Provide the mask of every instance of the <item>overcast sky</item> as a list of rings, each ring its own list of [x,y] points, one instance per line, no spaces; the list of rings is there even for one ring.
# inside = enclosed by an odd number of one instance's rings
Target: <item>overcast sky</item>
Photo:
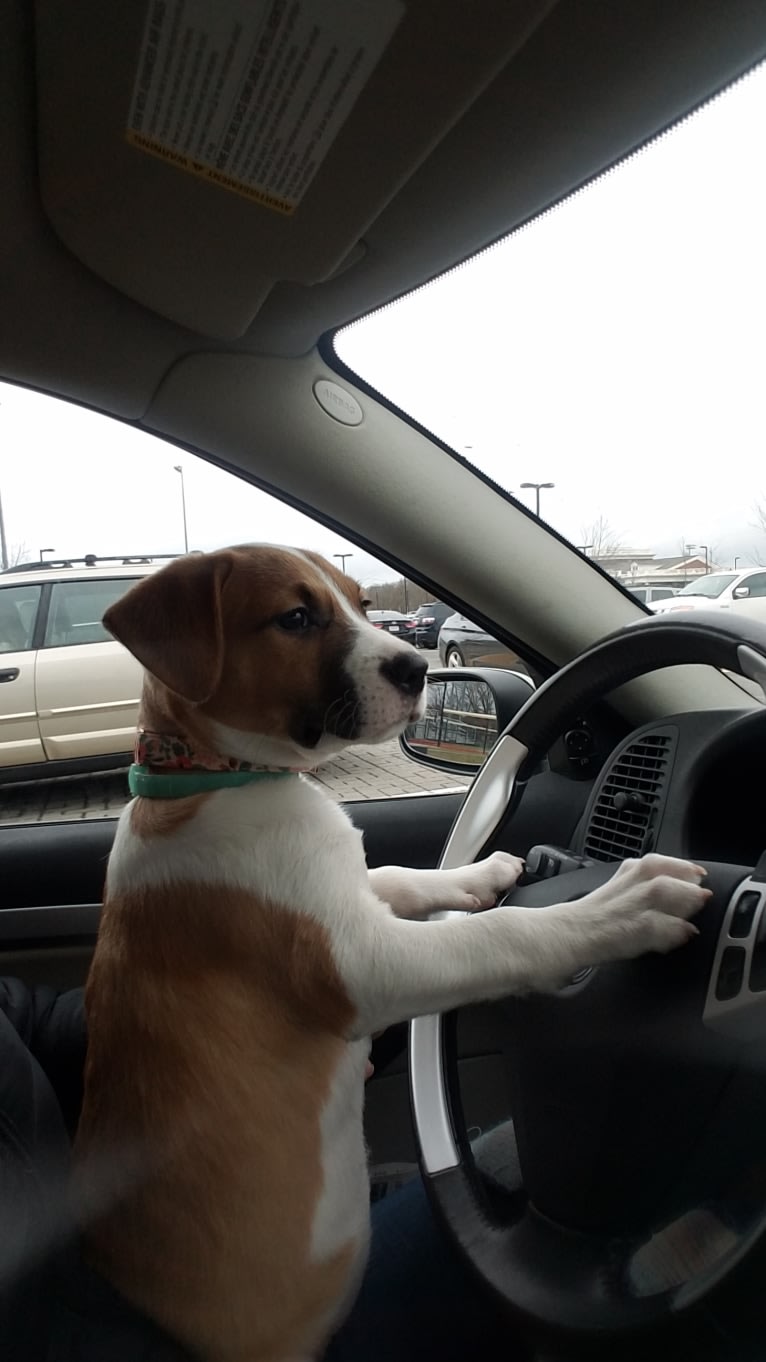
[[[765,251],[766,233],[766,68],[760,69],[687,122],[590,187],[475,261],[342,334],[337,346],[344,360],[416,418],[525,500],[535,495],[518,489],[522,481],[553,481],[556,488],[542,493],[542,516],[576,543],[601,515],[625,546],[672,555],[684,542],[714,545],[718,563],[766,557],[766,536],[753,527],[756,503],[766,503]],[[22,390],[0,384],[0,482],[8,540],[35,558],[42,547],[64,555],[183,550],[180,478],[172,465],[184,466],[190,548],[265,538],[339,553],[353,546],[197,459],[166,446],[158,459],[156,441],[116,422]],[[357,549],[348,568],[366,582],[384,574]]]

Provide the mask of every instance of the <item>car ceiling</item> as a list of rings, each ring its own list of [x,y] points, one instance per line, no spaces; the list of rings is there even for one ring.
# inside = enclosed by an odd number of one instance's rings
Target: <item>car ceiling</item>
[[[329,331],[425,282],[554,203],[689,111],[766,55],[766,5],[760,0],[486,0],[294,0],[324,14],[393,6],[401,19],[293,216],[279,214],[128,144],[125,134],[148,10],[145,3],[1,0],[0,86],[6,98],[0,142],[0,376],[84,403],[202,452],[308,511],[399,567],[416,564],[420,580],[481,622],[495,622],[555,664],[642,612],[570,548],[422,436],[357,387],[365,418],[355,429],[328,418],[311,393],[316,378],[331,372],[317,344]],[[711,702],[710,672],[686,668],[681,686],[645,684],[633,716]],[[741,704],[743,693],[717,677],[720,703]],[[217,7],[240,9],[250,0],[216,0]],[[513,581],[525,586],[508,605]],[[205,0],[167,0],[177,7]]]
[[[163,376],[181,355],[216,348],[282,356],[305,354],[324,333],[446,269],[566,194],[733,79],[766,52],[766,8],[760,0],[486,0],[407,0],[400,23],[295,214],[288,218],[129,146],[124,133],[147,9],[143,3],[2,0],[1,85],[7,96],[2,135],[0,372],[6,377],[58,392],[135,420],[146,410]]]

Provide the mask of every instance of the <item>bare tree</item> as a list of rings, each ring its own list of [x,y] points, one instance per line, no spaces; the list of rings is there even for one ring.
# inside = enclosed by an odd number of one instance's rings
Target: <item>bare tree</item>
[[[596,520],[581,528],[581,534],[582,544],[587,547],[592,557],[606,557],[624,551],[625,546],[619,534],[613,529],[608,520],[600,514]]]
[[[752,527],[756,529],[761,536],[766,536],[766,504],[762,501],[754,503],[753,510],[755,518],[751,523]],[[764,549],[762,548],[752,550],[751,556],[755,564],[762,566],[766,565],[766,555]]]
[[[364,584],[364,592],[372,600],[374,609],[396,609],[404,612],[416,609],[419,605],[432,601],[435,596],[424,588],[408,580],[401,578],[395,581]]]
[[[17,543],[9,545],[8,556],[8,567],[11,568],[28,560],[30,556],[30,551],[28,547],[25,543]]]

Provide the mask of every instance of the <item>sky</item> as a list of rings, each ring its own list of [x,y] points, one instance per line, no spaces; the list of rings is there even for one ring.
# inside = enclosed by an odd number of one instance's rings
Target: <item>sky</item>
[[[766,67],[760,68],[681,125],[596,182],[472,262],[343,332],[335,343],[344,362],[531,507],[535,493],[519,489],[523,481],[555,483],[541,494],[542,517],[578,545],[600,518],[624,547],[667,555],[681,553],[683,544],[706,544],[715,563],[766,561],[766,533],[756,527],[758,504],[766,508],[766,425],[764,331],[766,312]],[[184,470],[189,548],[207,548],[259,538],[352,555],[347,569],[365,583],[396,575],[351,544],[203,461],[107,418],[31,392],[0,384],[0,492],[10,550],[32,559],[44,548],[52,556],[183,551],[180,463]]]

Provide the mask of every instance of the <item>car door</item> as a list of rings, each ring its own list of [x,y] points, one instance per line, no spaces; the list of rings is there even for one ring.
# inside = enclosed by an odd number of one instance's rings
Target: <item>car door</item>
[[[507,648],[505,644],[493,638],[484,630],[464,617],[460,617],[461,637],[459,645],[467,665],[496,667],[518,669],[519,660],[518,654]]]
[[[105,610],[137,580],[124,578],[86,578],[52,584],[44,637],[37,659],[36,694],[40,733],[46,757],[52,760],[94,757],[132,750],[143,672],[134,658],[107,633],[101,621]]]
[[[741,581],[739,588],[733,587],[733,597],[730,608],[736,612],[757,619],[766,621],[766,571],[754,573]],[[743,597],[738,597],[735,592],[739,589],[746,589],[748,594]]]
[[[35,629],[41,597],[40,583],[22,584],[11,582],[0,586],[0,769],[44,760],[45,755],[38,725],[35,696]]]

